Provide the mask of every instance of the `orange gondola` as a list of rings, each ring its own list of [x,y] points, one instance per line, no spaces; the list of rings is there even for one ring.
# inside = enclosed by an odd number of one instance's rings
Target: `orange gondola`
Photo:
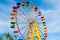
[[[24,6],[25,4],[25,2],[22,2],[21,5]]]

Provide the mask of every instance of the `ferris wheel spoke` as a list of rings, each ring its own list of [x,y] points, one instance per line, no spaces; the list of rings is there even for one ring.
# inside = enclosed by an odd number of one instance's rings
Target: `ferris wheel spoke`
[[[39,29],[40,34],[41,36],[41,40],[44,36],[44,33],[40,31],[42,30]]]
[[[19,29],[22,30],[28,27],[26,26],[23,27]]]
[[[41,12],[41,16],[44,16],[40,10],[41,9],[37,9]]]
[[[41,16],[36,16],[35,20],[36,19],[36,21],[41,21]],[[37,17],[39,17],[38,19]],[[37,19],[36,18],[37,18]]]
[[[24,9],[28,19],[30,19],[31,15],[30,17],[31,12],[30,14],[30,9],[26,7],[23,7],[23,9]],[[27,13],[28,13],[28,14],[27,15]]]
[[[26,10],[28,10],[27,12],[29,15],[30,11],[29,7],[26,7]]]
[[[23,8],[25,13],[26,13],[26,10],[24,6]]]
[[[39,32],[43,34],[44,36],[43,30],[42,32],[40,28],[39,31]]]
[[[42,20],[41,19],[40,17],[36,19],[37,18],[35,18],[37,22]]]
[[[45,18],[41,18],[45,16],[42,16],[35,21],[39,22],[40,21],[45,22]]]
[[[41,16],[38,16],[38,12],[36,13],[35,11],[35,20],[38,21],[39,21]]]
[[[40,27],[39,25],[39,29],[44,30],[44,27],[42,26]]]
[[[28,19],[23,16],[19,14],[18,14],[20,18],[21,16],[21,19],[28,21],[30,21]]]
[[[21,32],[19,27],[17,17],[17,13],[16,15],[16,25],[19,32],[23,38],[24,39],[25,39]]]
[[[25,8],[28,10],[28,14],[29,12],[30,11],[28,7]]]
[[[25,8],[23,7],[25,15],[28,16]]]
[[[24,13],[20,8],[20,10],[26,17],[28,17],[28,12],[27,14],[28,9],[27,12],[25,8],[24,5],[22,9],[24,9]]]
[[[20,24],[28,24],[28,22],[17,22]]]
[[[24,10],[28,18],[29,11],[31,11],[27,9],[29,8],[23,7]]]
[[[42,27],[38,27],[39,29],[43,31],[45,29]]]
[[[22,17],[28,21],[29,19],[28,20],[27,16],[23,15],[20,16]]]
[[[26,34],[28,29],[27,28],[23,34],[24,36],[28,35]]]
[[[22,17],[26,19],[28,21],[30,20],[25,16],[23,15]]]
[[[24,13],[20,8],[20,12],[23,13],[24,17],[28,17],[28,15],[25,11]]]
[[[35,16],[36,21],[41,21],[41,16],[38,16],[38,14]],[[37,17],[38,17],[38,18]],[[36,18],[37,18],[37,19]]]
[[[18,17],[18,19],[23,21],[28,22],[27,20],[21,17]]]

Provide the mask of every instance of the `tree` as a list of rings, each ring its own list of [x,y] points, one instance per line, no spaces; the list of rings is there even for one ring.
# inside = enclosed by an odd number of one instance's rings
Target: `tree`
[[[4,34],[6,38],[6,40],[8,40],[10,36],[10,33],[6,33]]]
[[[2,36],[1,38],[0,36],[0,40],[3,40]]]
[[[13,36],[12,38],[10,35],[9,40],[13,40]]]

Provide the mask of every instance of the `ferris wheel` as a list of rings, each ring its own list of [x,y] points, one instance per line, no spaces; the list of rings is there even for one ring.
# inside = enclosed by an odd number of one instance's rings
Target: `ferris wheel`
[[[12,9],[13,7],[12,14],[11,12],[10,17],[11,21],[10,28],[14,29],[17,28],[17,30],[14,30],[14,37],[17,37],[16,33],[17,33],[22,37],[18,40],[46,40],[47,34],[47,28],[44,16],[41,11],[40,11],[38,7],[37,7],[33,4],[29,2],[26,2],[22,1],[21,3],[17,3],[17,6],[13,6]]]

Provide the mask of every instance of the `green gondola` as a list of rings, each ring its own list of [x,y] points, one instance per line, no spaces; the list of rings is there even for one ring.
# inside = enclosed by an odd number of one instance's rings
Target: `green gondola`
[[[29,2],[26,2],[26,6],[29,6]]]
[[[11,28],[15,28],[15,22],[11,22],[10,27]]]
[[[10,24],[10,28],[15,28],[15,24]]]
[[[43,26],[46,26],[46,22],[43,22]]]

